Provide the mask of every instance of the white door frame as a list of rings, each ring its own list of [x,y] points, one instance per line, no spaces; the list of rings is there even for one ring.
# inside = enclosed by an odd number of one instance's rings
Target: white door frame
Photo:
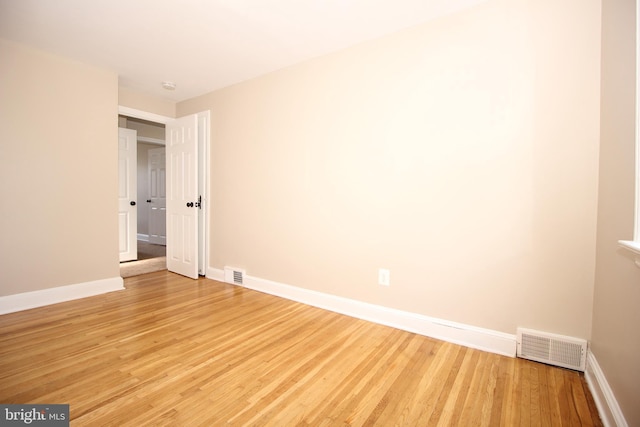
[[[205,184],[204,195],[204,202],[202,206],[205,228],[199,228],[199,239],[204,242],[204,257],[205,265],[199,265],[199,273],[206,276],[209,268],[208,262],[210,251],[209,227],[210,221],[211,200],[210,195],[210,155],[211,151],[210,134],[210,112],[208,110],[197,114],[200,122],[202,120],[205,125],[206,129],[204,133],[204,163],[203,161],[204,170],[199,169],[200,178]],[[117,114],[121,115],[149,121],[164,124],[174,120],[174,118],[119,105]]]
[[[210,210],[211,206],[210,201],[210,145],[210,110],[197,113],[198,123],[198,131],[199,139],[198,143],[199,151],[198,179],[199,183],[199,189],[204,198],[203,208],[199,213],[199,246],[198,250],[199,266],[199,275],[207,276],[208,269],[209,243],[209,228]]]

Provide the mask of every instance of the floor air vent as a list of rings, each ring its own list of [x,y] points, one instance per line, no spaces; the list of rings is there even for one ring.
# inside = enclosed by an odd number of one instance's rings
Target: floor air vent
[[[517,329],[517,357],[581,371],[585,371],[587,344],[586,340],[521,328]]]
[[[230,267],[224,267],[225,278],[225,282],[232,284],[243,285],[244,279],[244,270],[242,270]]]

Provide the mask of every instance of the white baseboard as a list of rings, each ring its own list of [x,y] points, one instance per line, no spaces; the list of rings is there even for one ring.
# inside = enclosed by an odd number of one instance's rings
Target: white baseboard
[[[5,314],[58,303],[124,289],[123,280],[120,276],[111,278],[76,284],[28,292],[0,297],[0,314]]]
[[[137,240],[147,242],[149,242],[149,236],[148,234],[144,234],[138,233],[137,236]]]
[[[244,287],[321,308],[369,321],[472,348],[512,357],[516,355],[516,336],[492,330],[430,317],[418,314],[390,308],[319,292],[245,275],[244,280]],[[207,268],[207,278],[224,282],[224,270]]]
[[[588,350],[585,376],[586,380],[595,402],[602,421],[605,427],[629,427],[602,370],[601,369],[593,353]]]
[[[210,267],[207,267],[206,274],[206,278],[219,281],[224,282],[224,270],[214,268]]]

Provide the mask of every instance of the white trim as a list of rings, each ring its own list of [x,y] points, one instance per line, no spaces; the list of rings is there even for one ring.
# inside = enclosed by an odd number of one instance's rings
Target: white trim
[[[147,242],[149,242],[149,236],[150,235],[146,234],[137,233],[137,240]]]
[[[635,150],[635,189],[634,194],[635,198],[634,203],[634,225],[633,240],[618,240],[620,246],[634,253],[636,266],[640,267],[640,1],[636,0],[636,71],[635,69],[636,77],[635,108],[635,130],[634,134],[635,142],[634,146]]]
[[[225,277],[224,270],[222,269],[217,269],[209,266],[207,269],[206,278],[217,281],[224,282],[225,281]]]
[[[211,148],[211,142],[210,138],[211,132],[211,118],[210,110],[207,110],[197,113],[199,127],[202,122],[205,129],[202,148],[198,142],[198,157],[204,156],[202,160],[204,171],[198,171],[199,189],[199,193],[203,198],[201,207],[204,215],[203,222],[199,231],[199,239],[204,239],[204,244],[202,258],[202,264],[197,267],[200,275],[202,271],[206,275],[208,272],[208,268],[210,249],[209,228],[211,211],[210,190],[210,170]],[[198,249],[198,256],[200,259],[200,246]]]
[[[160,115],[153,113],[124,106],[118,105],[118,114],[139,119],[165,124],[176,119],[169,117]]]
[[[632,252],[635,256],[635,262],[636,266],[640,267],[640,242],[635,241],[631,241],[619,240],[618,242],[619,246],[623,248]]]
[[[639,147],[640,141],[640,2],[636,0],[636,71],[635,69],[636,77],[635,108],[636,115],[635,120],[635,207],[634,230],[634,242],[640,243],[640,145]],[[636,260],[636,265],[640,266],[637,259]]]
[[[123,285],[123,280],[120,276],[111,278],[76,284],[11,295],[0,297],[0,315],[63,302],[87,297],[125,289]]]
[[[147,137],[141,136],[137,136],[137,142],[149,143],[150,144],[165,146],[165,140],[156,138]]]
[[[430,317],[423,315],[390,308],[319,292],[245,275],[244,280],[244,287],[339,313],[418,334],[477,349],[511,357],[515,357],[516,351],[516,335]],[[224,271],[209,267],[207,277],[219,281],[224,281]]]
[[[631,251],[632,252],[637,255],[640,255],[640,242],[632,241],[619,240],[618,242],[620,246]]]
[[[629,427],[602,370],[601,369],[593,353],[588,350],[587,357],[587,364],[585,374],[585,378],[595,401],[601,419],[605,427]]]

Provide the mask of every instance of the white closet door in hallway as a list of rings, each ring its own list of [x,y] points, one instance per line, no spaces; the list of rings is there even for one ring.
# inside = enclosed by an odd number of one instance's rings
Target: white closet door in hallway
[[[149,242],[155,244],[166,245],[166,162],[165,147],[150,149],[148,153],[149,190],[147,202],[149,205]]]

